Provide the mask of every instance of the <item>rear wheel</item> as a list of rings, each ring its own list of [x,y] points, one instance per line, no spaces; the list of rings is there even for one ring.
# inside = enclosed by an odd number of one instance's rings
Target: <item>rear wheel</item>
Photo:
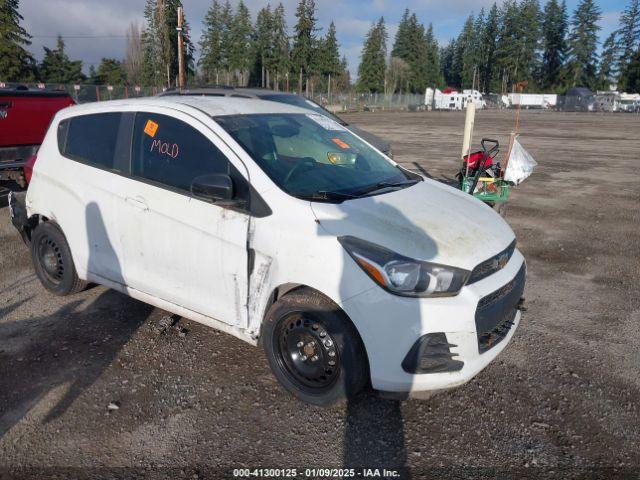
[[[56,295],[61,296],[72,294],[83,290],[87,284],[78,278],[69,247],[62,231],[54,224],[50,222],[45,222],[38,225],[33,232],[31,239],[31,252],[33,264],[37,275],[45,289]]]
[[[345,314],[332,302],[317,292],[303,289],[284,296],[270,308],[264,323],[261,340],[272,370],[274,374],[283,386],[301,400],[315,405],[326,406],[353,398],[365,388],[369,380],[367,360],[363,344],[355,328]]]

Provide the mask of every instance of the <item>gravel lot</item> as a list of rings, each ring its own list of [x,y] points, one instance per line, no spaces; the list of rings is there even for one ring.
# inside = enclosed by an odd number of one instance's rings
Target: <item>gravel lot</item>
[[[168,314],[99,286],[65,299],[47,295],[34,276],[28,252],[10,224],[7,207],[0,210],[0,478],[61,476],[79,478],[227,478],[235,467],[311,467],[377,467],[397,470],[405,478],[551,477],[640,478],[640,288],[640,187],[639,183],[640,116],[523,112],[521,141],[540,164],[532,177],[514,191],[506,214],[530,266],[526,294],[528,309],[510,347],[469,384],[426,400],[392,401],[369,395],[357,403],[323,410],[299,403],[277,384],[261,351],[234,338],[180,318],[170,327],[160,321]],[[349,121],[392,139],[396,161],[439,178],[452,177],[457,169],[464,117],[458,113],[374,113],[345,115]],[[479,112],[474,137],[498,137],[505,145],[515,112]]]

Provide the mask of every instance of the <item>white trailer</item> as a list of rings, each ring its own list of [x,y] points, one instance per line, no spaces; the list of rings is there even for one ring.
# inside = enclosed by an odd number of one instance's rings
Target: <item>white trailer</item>
[[[620,102],[621,98],[619,93],[614,91],[598,91],[596,94],[596,106],[598,111],[611,112],[615,112],[619,111],[620,107]]]
[[[484,101],[480,92],[476,90],[463,90],[463,92],[453,91],[449,91],[443,92],[438,89],[427,88],[425,95],[425,104],[427,108],[432,108],[436,110],[462,110],[466,107],[467,103],[474,103],[477,109],[482,109],[486,107],[486,102]]]
[[[539,94],[509,93],[507,97],[506,103],[508,107],[514,108],[518,106],[525,109],[536,108],[546,109],[555,107],[557,103],[557,94]]]
[[[623,112],[640,112],[640,94],[636,93],[637,94],[620,93],[620,106],[619,110]]]

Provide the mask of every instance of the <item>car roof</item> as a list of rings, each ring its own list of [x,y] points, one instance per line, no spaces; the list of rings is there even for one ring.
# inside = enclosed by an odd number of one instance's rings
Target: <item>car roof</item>
[[[142,109],[146,106],[154,106],[174,108],[184,111],[184,107],[196,109],[210,116],[241,115],[268,113],[295,113],[310,114],[309,110],[291,105],[277,102],[248,98],[224,96],[210,96],[176,95],[174,96],[150,97],[122,100],[118,100],[84,104],[79,106],[71,107],[75,113],[83,110],[94,111],[103,109],[110,110],[115,110],[119,107],[133,107]]]

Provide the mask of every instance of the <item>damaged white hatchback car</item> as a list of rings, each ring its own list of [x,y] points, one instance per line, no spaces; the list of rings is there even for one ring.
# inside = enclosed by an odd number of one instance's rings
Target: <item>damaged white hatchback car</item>
[[[466,194],[404,169],[330,118],[292,106],[253,99],[230,98],[166,97],[87,104],[58,112],[39,151],[25,199],[12,198],[12,220],[29,243],[37,276],[48,290],[61,296],[79,291],[90,281],[102,284],[166,310],[219,329],[264,348],[273,373],[288,390],[306,402],[324,406],[351,397],[367,387],[397,395],[448,388],[465,383],[490,363],[509,342],[519,321],[526,266],[510,227],[490,208]]]

